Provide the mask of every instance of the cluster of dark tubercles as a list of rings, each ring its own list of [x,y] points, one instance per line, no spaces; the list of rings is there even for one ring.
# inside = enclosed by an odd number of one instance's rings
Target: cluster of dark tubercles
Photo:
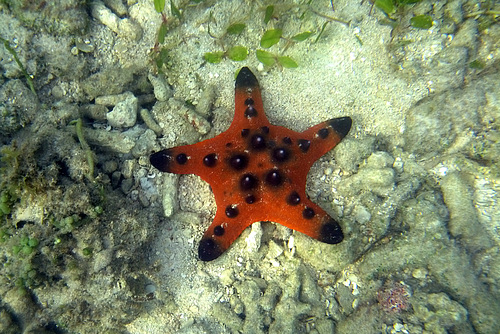
[[[254,100],[251,98],[249,98],[245,100],[245,107],[246,105],[245,113],[245,117],[249,118],[253,117],[257,117],[258,113],[254,106]]]
[[[252,204],[257,201],[257,197],[254,191],[258,188],[261,182],[270,188],[278,187],[286,181],[286,177],[279,168],[279,165],[288,161],[292,158],[292,151],[289,147],[294,144],[290,137],[285,137],[277,142],[268,138],[270,131],[269,127],[264,126],[256,130],[246,129],[241,129],[241,138],[247,141],[247,152],[261,152],[267,149],[269,152],[269,159],[276,165],[264,174],[262,181],[254,173],[246,173],[242,174],[239,180],[239,187],[244,195],[244,199],[247,204]],[[234,154],[227,159],[230,167],[236,171],[242,171],[246,169],[250,160],[249,154],[245,152],[239,152]],[[244,101],[245,107],[245,117],[249,118],[257,116],[258,112],[254,106],[254,102],[252,98],[248,98]],[[297,191],[292,191],[286,199],[286,203],[292,206],[300,205],[301,199]],[[236,218],[239,212],[236,204],[230,204],[225,208],[225,213],[228,218]],[[296,144],[303,153],[307,152],[310,146],[311,142],[305,139],[299,139]],[[305,219],[312,219],[315,214],[313,209],[305,207],[302,214]],[[323,139],[328,136],[329,130],[325,128],[318,131],[318,135]]]
[[[253,204],[258,200],[255,191],[262,182],[270,188],[277,187],[284,183],[286,178],[277,166],[288,161],[292,156],[292,152],[289,147],[293,144],[292,138],[286,137],[282,138],[279,145],[273,140],[269,140],[268,137],[270,131],[268,127],[264,126],[257,130],[241,129],[241,137],[247,140],[247,147],[249,152],[259,152],[269,150],[270,160],[277,165],[269,170],[261,181],[254,173],[243,173],[239,180],[239,188],[243,192],[244,200],[247,204]],[[244,152],[238,152],[227,158],[227,164],[235,171],[244,171],[249,165],[250,157],[248,153]],[[327,236],[334,235],[342,235],[337,222],[332,220],[331,224],[327,222],[323,226],[322,234]],[[203,159],[203,163],[207,168],[215,167],[219,161],[219,156],[215,153],[209,153]],[[301,198],[297,191],[293,191],[286,197],[286,203],[291,206],[295,206],[301,204]],[[239,212],[237,204],[228,204],[225,209],[226,218],[233,219],[239,216]],[[253,100],[250,98],[245,101],[246,108],[245,113],[245,117],[255,117],[257,112],[253,105]],[[301,152],[305,153],[310,149],[311,141],[304,139],[298,139],[296,144],[299,148]],[[305,207],[302,212],[303,219],[312,219],[315,215],[313,208]],[[175,156],[175,161],[180,165],[186,164],[189,158],[185,153],[180,153]],[[317,136],[322,139],[328,138],[329,132],[329,128],[323,128],[317,131]],[[220,225],[214,228],[214,236],[223,236],[225,231],[224,226]],[[329,243],[336,243],[342,241],[338,239],[326,239],[321,241]],[[227,143],[225,147],[232,147],[231,143]],[[335,126],[332,120],[331,126]],[[210,241],[206,240],[205,243]]]
[[[270,153],[270,160],[277,165],[288,161],[291,157],[292,152],[288,147],[294,144],[292,139],[288,137],[281,138],[281,145],[278,146],[274,140],[267,140],[270,130],[266,125],[258,130],[241,129],[241,137],[247,140],[248,151],[253,151],[258,152],[268,149]],[[254,173],[244,173],[239,180],[239,188],[244,194],[244,199],[247,204],[254,204],[257,200],[256,194],[253,191],[259,187],[261,181]],[[286,177],[278,167],[274,167],[267,172],[262,180],[264,184],[271,188],[280,186],[285,181]],[[227,159],[228,165],[235,171],[244,171],[248,166],[250,158],[248,153],[244,152],[240,152],[234,154]],[[245,116],[249,118],[257,116],[257,111],[253,105],[253,99],[249,98],[244,101],[246,107],[245,112]],[[215,167],[219,159],[216,153],[209,153],[203,159],[203,164],[207,167]],[[288,205],[295,206],[301,204],[301,199],[299,195],[296,191],[292,191],[285,200]],[[236,204],[231,204],[226,207],[225,212],[226,216],[231,219],[236,218],[240,212]],[[310,149],[311,141],[304,139],[298,139],[296,144],[304,154]],[[312,219],[315,215],[313,208],[305,207],[302,213],[303,219]],[[175,160],[178,164],[183,165],[188,161],[189,157],[184,153],[176,154]],[[329,128],[323,128],[317,131],[317,136],[322,139],[326,139],[329,134]],[[224,227],[218,225],[214,231],[215,236],[222,236],[224,233]],[[232,147],[231,143],[227,143],[225,147]]]

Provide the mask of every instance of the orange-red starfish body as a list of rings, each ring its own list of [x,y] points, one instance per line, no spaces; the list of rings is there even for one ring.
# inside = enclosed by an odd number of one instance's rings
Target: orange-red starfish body
[[[217,211],[213,223],[206,231],[199,245],[199,256],[201,260],[208,261],[215,259],[225,252],[245,228],[258,221],[273,221],[300,232],[325,243],[334,244],[343,241],[343,235],[340,225],[322,209],[308,199],[305,190],[307,173],[315,161],[338,144],[349,132],[352,122],[350,117],[334,118],[316,125],[303,132],[296,132],[280,126],[271,125],[265,115],[258,82],[254,74],[245,66],[240,70],[235,82],[235,116],[228,130],[214,137],[195,144],[166,149],[151,155],[150,160],[152,165],[161,171],[179,174],[196,174],[211,185],[217,205]]]

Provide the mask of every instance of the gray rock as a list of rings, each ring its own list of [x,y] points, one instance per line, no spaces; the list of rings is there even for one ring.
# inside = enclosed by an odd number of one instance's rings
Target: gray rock
[[[134,170],[135,169],[137,165],[137,161],[134,159],[128,159],[123,162],[123,164],[121,172],[124,177],[128,179],[132,177]]]
[[[378,151],[373,153],[368,157],[367,162],[367,166],[371,167],[372,168],[383,168],[390,167],[394,164],[394,160],[395,160],[389,153],[382,151]]]
[[[433,83],[433,91],[444,91],[451,88],[457,88],[462,86],[464,82],[464,78],[466,71],[470,53],[469,48],[460,46],[454,47],[449,47],[445,48],[434,57],[430,65],[429,72],[429,76]]]
[[[262,308],[267,311],[270,311],[275,308],[280,296],[281,296],[282,292],[281,288],[275,283],[271,283],[266,289],[261,299],[260,303]]]
[[[141,117],[144,122],[150,129],[154,131],[154,132],[157,136],[161,136],[162,132],[162,129],[151,115],[151,113],[146,109],[141,109],[140,114]]]
[[[114,160],[108,160],[106,161],[105,161],[102,168],[105,173],[112,173],[117,170],[118,166],[118,163]]]
[[[277,305],[274,312],[275,321],[271,325],[269,329],[269,333],[296,333],[300,331],[299,319],[307,315],[311,310],[311,305],[301,302],[292,298],[288,297],[281,300]]]
[[[153,148],[157,148],[157,145],[155,141],[156,139],[156,134],[150,129],[148,129],[140,136],[131,152],[134,157],[139,157],[147,155],[149,153],[155,149]]]
[[[134,183],[133,179],[129,179],[124,179],[121,183],[120,187],[122,191],[124,194],[128,194],[132,188],[134,184]]]
[[[237,289],[240,297],[245,305],[245,322],[243,328],[243,332],[248,333],[261,333],[260,328],[262,328],[262,324],[263,318],[261,314],[259,305],[256,301],[261,297],[261,290],[257,282],[253,279],[249,278],[237,285]]]
[[[125,91],[127,87],[133,80],[134,70],[131,68],[123,68],[118,66],[116,67],[108,67],[95,74],[92,75],[81,82],[81,85],[90,100],[94,99],[99,96],[106,95],[112,95],[119,94]]]
[[[394,160],[387,152],[376,152],[369,157],[366,164],[362,165],[359,169],[357,174],[352,175],[348,180],[348,187],[353,189],[351,190],[359,189],[359,191],[367,191],[372,192],[380,196],[386,197],[394,190],[395,184],[395,173],[392,166]]]
[[[137,23],[131,19],[127,18],[122,18],[118,23],[118,35],[127,39],[134,41],[138,41],[141,39],[143,32],[141,26]]]
[[[159,101],[166,101],[173,96],[173,93],[166,80],[165,76],[163,74],[153,75],[151,72],[148,76],[148,78],[152,85],[153,85],[155,98]]]
[[[169,217],[173,215],[177,207],[177,194],[178,176],[173,174],[168,173],[164,173],[160,176],[163,178],[162,190],[162,194],[163,198],[162,201],[164,216]]]
[[[113,251],[110,249],[100,251],[93,256],[93,271],[96,273],[108,266],[111,262],[113,257]]]
[[[370,137],[358,138],[354,140],[348,137],[338,144],[334,150],[335,159],[340,168],[343,170],[351,173],[357,171],[358,167],[364,159],[370,155],[374,151],[375,137]]]
[[[433,333],[446,333],[449,329],[458,327],[466,322],[468,313],[466,309],[456,301],[450,299],[450,297],[444,293],[436,293],[426,294],[422,293],[417,295],[412,299],[416,301],[413,305],[416,317],[424,324],[426,331]]]
[[[80,113],[84,116],[95,120],[99,120],[101,121],[106,120],[106,114],[107,114],[109,110],[104,105],[92,104],[88,104],[80,107]]]
[[[192,124],[202,124],[203,129],[210,126],[208,122],[199,116],[193,118],[194,111],[190,110],[183,102],[170,97],[170,99],[165,102],[159,101],[155,104],[151,112],[152,115],[162,129],[164,137],[162,144],[166,147],[170,147],[185,144],[190,144],[199,141],[201,132]],[[194,123],[195,119],[197,123]]]
[[[211,315],[215,318],[221,323],[230,328],[232,333],[237,333],[241,331],[243,327],[243,320],[225,303],[215,303],[210,311]]]
[[[129,136],[121,132],[100,130],[94,129],[84,128],[83,132],[86,139],[90,144],[100,146],[108,149],[115,152],[122,153],[129,153],[131,149],[135,146],[135,140]]]
[[[114,127],[131,127],[136,124],[137,116],[138,100],[132,93],[128,92],[127,94],[128,96],[122,101],[117,103],[111,112],[107,112],[106,116],[109,124]]]
[[[445,17],[451,19],[454,23],[459,24],[463,21],[464,15],[465,14],[462,8],[463,4],[466,3],[466,0],[454,0],[456,1],[451,1],[446,3],[444,7],[444,11]]]
[[[485,94],[485,87],[477,81],[465,89],[460,89],[449,91],[426,98],[420,101],[408,111],[406,119],[406,130],[404,134],[406,150],[421,155],[421,158],[433,157],[451,147],[456,139],[462,135],[465,131],[478,128],[480,124],[477,111],[480,107],[486,103]]]
[[[195,109],[197,113],[205,117],[209,116],[211,108],[215,98],[215,87],[212,85],[207,85],[202,92],[198,102]]]
[[[247,238],[245,240],[247,245],[247,249],[249,253],[254,254],[258,251],[261,245],[261,241],[263,233],[263,231],[260,222],[255,222],[255,223],[251,225],[251,231]]]
[[[455,238],[459,238],[464,245],[468,248],[470,252],[475,253],[488,248],[492,246],[493,244],[483,226],[479,222],[474,206],[471,187],[465,182],[464,177],[458,172],[453,172],[444,177],[440,183],[444,201],[450,212],[450,219],[448,226],[451,233]]]
[[[54,1],[39,2],[10,1],[6,3],[9,7],[12,13],[17,16],[19,20],[29,27],[37,31],[47,31],[56,35],[76,34],[83,33],[87,26],[89,19],[86,8],[87,2],[80,0],[52,0]]]
[[[118,171],[116,171],[111,174],[111,185],[115,188],[120,184],[121,176],[122,176],[120,172]]]
[[[100,1],[94,1],[91,5],[91,15],[97,20],[117,34],[122,37],[135,41],[139,40],[142,36],[142,30],[140,26],[135,22],[128,18],[124,18],[122,19],[115,14],[107,7]]]
[[[27,125],[35,117],[39,103],[37,97],[25,86],[21,80],[16,79],[14,80],[10,80],[0,87],[0,114],[0,132],[1,136],[8,135]]]
[[[127,8],[121,0],[104,0],[105,5],[114,11],[118,16],[122,16],[126,15],[128,11]]]
[[[0,331],[1,333],[10,334],[14,334],[22,332],[19,327],[16,320],[15,320],[13,315],[8,312],[8,311],[4,309],[0,311]]]
[[[131,97],[134,96],[132,92],[127,91],[127,92],[119,94],[106,95],[102,95],[95,98],[95,105],[113,106],[117,105],[120,102],[122,102]]]
[[[500,325],[497,315],[500,311],[500,303],[494,298],[481,281],[477,279],[474,266],[471,265],[471,259],[459,245],[449,239],[446,227],[447,213],[443,206],[428,194],[424,196],[416,197],[420,199],[409,199],[405,204],[397,206],[401,209],[401,219],[410,227],[404,238],[394,239],[389,243],[376,249],[364,255],[358,267],[360,277],[373,277],[382,272],[390,273],[408,271],[418,268],[427,267],[434,283],[447,287],[452,299],[465,306],[469,313],[469,318],[476,331],[482,333],[498,333]]]

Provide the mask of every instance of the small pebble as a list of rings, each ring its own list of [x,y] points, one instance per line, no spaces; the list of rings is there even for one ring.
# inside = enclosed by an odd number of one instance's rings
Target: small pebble
[[[392,166],[394,162],[394,158],[388,153],[383,151],[373,152],[368,158],[367,161],[367,166],[374,168],[382,168]]]
[[[156,286],[153,284],[147,284],[145,287],[145,294],[150,294],[155,292],[156,290]]]
[[[91,5],[91,15],[97,20],[103,24],[116,33],[118,33],[118,23],[120,18],[115,14],[100,1],[94,1]]]
[[[401,158],[397,157],[399,158],[396,158],[393,164],[393,168],[399,173],[402,173],[404,170],[404,164]]]
[[[118,171],[116,171],[112,173],[111,178],[111,184],[113,188],[117,188],[120,182],[121,178],[121,173]]]
[[[150,203],[146,195],[142,192],[140,192],[139,195],[139,200],[142,206],[145,207],[149,207]]]
[[[116,161],[112,160],[107,160],[109,161],[105,161],[103,165],[103,171],[108,174],[113,172],[117,170],[118,166],[118,164]]]
[[[122,0],[104,0],[104,3],[116,13],[117,15],[122,16],[126,15],[128,11],[126,6],[123,4]]]
[[[122,167],[122,173],[124,177],[128,179],[132,177],[133,173],[133,171],[137,163],[136,162],[134,159],[124,160]]]
[[[51,90],[51,94],[54,98],[59,99],[63,97],[67,94],[66,93],[60,86],[56,85]]]
[[[133,179],[129,178],[130,179],[126,179],[122,180],[121,185],[121,189],[124,194],[128,194],[132,188],[134,182]]]
[[[93,52],[94,51],[94,47],[93,45],[89,43],[85,43],[78,41],[75,43],[75,47],[80,51],[87,53]]]
[[[417,268],[412,271],[412,276],[417,279],[425,279],[427,277],[428,271],[426,269],[422,268]]]
[[[80,112],[85,116],[92,119],[103,121],[101,120],[106,120],[106,115],[109,111],[106,106],[102,105],[94,104],[88,104],[80,107]]]

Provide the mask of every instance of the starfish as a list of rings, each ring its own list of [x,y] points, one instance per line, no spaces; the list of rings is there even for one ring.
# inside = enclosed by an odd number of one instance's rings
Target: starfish
[[[257,221],[270,221],[278,223],[325,243],[336,244],[342,241],[344,237],[340,224],[317,205],[310,201],[305,191],[307,173],[315,161],[338,144],[349,132],[352,122],[350,117],[334,118],[316,125],[302,132],[296,132],[287,128],[270,124],[265,114],[258,81],[255,76],[247,67],[243,67],[237,75],[235,85],[235,116],[228,130],[214,137],[195,144],[175,147],[153,153],[150,157],[151,164],[162,172],[181,174],[196,174],[209,183],[214,193],[217,209],[214,220],[203,236],[198,249],[199,258],[204,261],[211,261],[222,255],[246,228]]]

